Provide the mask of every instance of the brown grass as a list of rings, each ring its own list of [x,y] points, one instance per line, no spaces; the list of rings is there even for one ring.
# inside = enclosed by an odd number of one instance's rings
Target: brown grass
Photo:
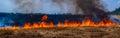
[[[68,28],[41,28],[37,29],[39,28],[35,29],[28,29],[14,30],[0,30],[0,38],[120,38],[120,27],[110,26],[112,27],[82,27]]]

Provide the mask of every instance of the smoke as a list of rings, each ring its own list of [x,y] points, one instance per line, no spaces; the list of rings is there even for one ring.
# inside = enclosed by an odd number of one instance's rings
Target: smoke
[[[53,0],[15,0],[15,2],[18,6],[18,7],[15,11],[15,12],[26,13],[39,13],[52,14],[60,14],[71,13],[75,12],[75,10],[76,6],[75,6],[73,1],[65,0],[57,0],[59,1]]]
[[[104,13],[104,9],[102,8],[105,8],[101,5],[99,0],[16,0],[13,2],[17,3],[15,4],[19,6],[14,10],[14,12],[19,13],[37,13],[50,14],[100,14]]]
[[[30,13],[35,11],[33,10],[35,5],[34,6],[34,2],[31,0],[15,0],[15,2],[17,5],[18,6],[14,11],[18,13]]]

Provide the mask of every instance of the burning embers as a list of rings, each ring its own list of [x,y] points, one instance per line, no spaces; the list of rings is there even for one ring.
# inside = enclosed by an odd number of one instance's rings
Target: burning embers
[[[41,28],[57,28],[70,27],[78,27],[91,26],[95,27],[98,26],[111,26],[116,24],[116,23],[109,20],[110,19],[105,18],[98,23],[93,22],[95,21],[90,20],[90,17],[86,17],[86,19],[83,19],[82,22],[75,21],[65,20],[64,19],[64,23],[60,22],[59,21],[57,25],[52,22],[46,22],[46,21],[49,17],[46,15],[44,15],[39,23],[33,22],[35,23],[25,23],[23,27],[19,27],[18,25],[15,25],[11,28],[3,28],[6,29],[28,29]]]

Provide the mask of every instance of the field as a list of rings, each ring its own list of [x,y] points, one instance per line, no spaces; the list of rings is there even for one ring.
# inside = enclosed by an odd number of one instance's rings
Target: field
[[[116,26],[112,26],[108,27],[81,27],[67,28],[41,28],[37,29],[39,28],[33,29],[28,29],[14,30],[7,30],[1,29],[0,32],[0,38],[120,38],[120,27]]]

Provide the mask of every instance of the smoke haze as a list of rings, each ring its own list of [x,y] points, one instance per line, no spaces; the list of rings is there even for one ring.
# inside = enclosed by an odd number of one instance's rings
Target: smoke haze
[[[60,14],[71,13],[75,12],[76,8],[76,6],[74,4],[75,2],[67,0],[34,0],[36,1],[32,0],[16,0],[15,2],[18,6],[18,8],[14,11],[16,12],[29,13],[39,13],[52,14]]]
[[[117,8],[120,7],[119,3],[120,5],[119,0],[0,0],[0,12],[4,12],[9,13],[7,12],[11,13],[9,12],[13,13],[11,12],[18,13],[37,13],[52,14],[69,14],[67,13],[72,14],[81,14],[88,13],[89,15],[88,11],[89,13],[91,10],[91,13],[93,9],[94,10],[93,8],[97,9],[95,8],[102,10],[100,9],[107,11],[113,11]],[[86,9],[88,12],[85,11]],[[92,8],[92,10],[90,9]]]

